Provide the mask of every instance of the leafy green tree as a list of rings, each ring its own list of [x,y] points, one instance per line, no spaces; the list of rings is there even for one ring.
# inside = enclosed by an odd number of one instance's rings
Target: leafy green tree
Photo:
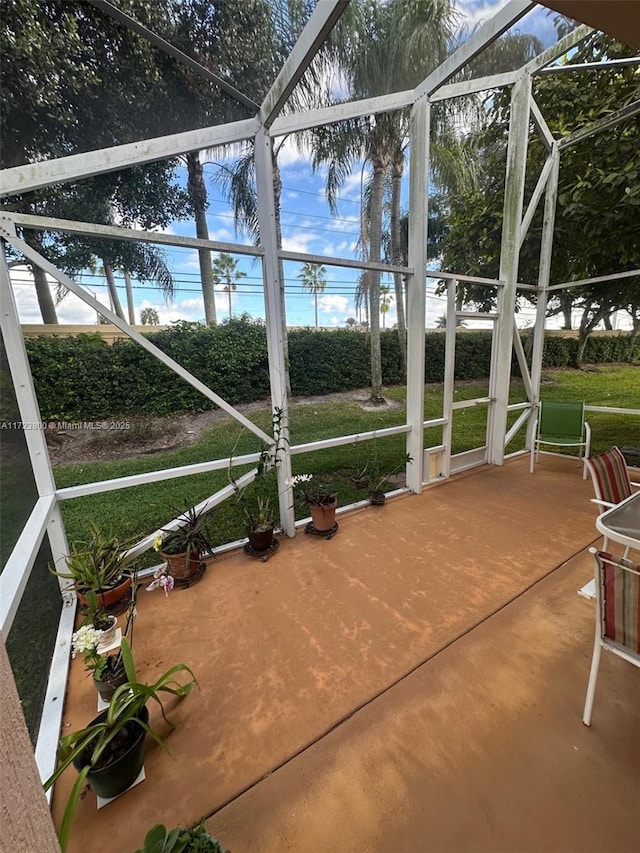
[[[324,292],[326,285],[326,267],[320,264],[307,262],[303,266],[297,277],[301,280],[303,289],[313,294],[314,298],[315,314],[315,327],[318,328],[318,294]]]
[[[232,293],[237,290],[237,284],[240,279],[247,277],[245,273],[238,269],[237,263],[233,257],[226,253],[220,253],[213,263],[212,268],[214,284],[222,289],[228,296],[228,306],[229,320],[232,316]]]
[[[156,136],[174,129],[163,105],[155,47],[88,4],[72,0],[62,3],[51,0],[7,0],[3,5],[3,26],[0,32],[0,51],[2,78],[0,129],[3,138],[2,165],[7,167],[130,141],[145,136]],[[76,185],[49,188],[11,199],[10,209],[101,223],[144,221],[146,228],[164,224],[185,214],[185,196],[174,184],[174,161],[141,167],[84,181]],[[94,251],[87,239],[24,229],[25,240],[69,273],[90,266],[91,257],[102,257],[108,268],[126,268],[124,260],[113,246],[107,251]],[[169,2],[149,4],[136,0],[123,0],[119,8],[157,29],[166,19]],[[44,273],[33,265],[35,285],[44,322],[57,322],[54,302]],[[150,268],[152,250],[139,251],[129,270],[146,272],[163,257],[156,252]],[[121,254],[136,255],[136,250],[129,248]],[[141,219],[137,214],[141,207],[147,208]]]
[[[562,149],[550,284],[611,274],[636,266],[640,251],[640,125],[632,118]],[[446,268],[467,274],[498,277],[508,122],[507,94],[500,94],[494,100],[487,125],[475,138],[484,168],[477,188],[451,199],[444,256]],[[542,75],[534,79],[534,96],[555,138],[572,133],[637,99],[640,80],[636,66],[580,71],[574,74]],[[631,278],[560,291],[549,302],[549,314],[562,313],[569,328],[572,308],[582,310],[576,364],[580,365],[588,334],[614,311],[623,308],[637,318],[640,282]],[[594,34],[569,60],[571,64],[628,56],[634,51],[601,34]],[[521,249],[519,280],[531,283],[537,282],[542,213],[539,209]],[[526,198],[530,197],[544,160],[545,150],[535,134],[528,147]],[[495,304],[495,292],[468,287],[465,298],[487,311]]]

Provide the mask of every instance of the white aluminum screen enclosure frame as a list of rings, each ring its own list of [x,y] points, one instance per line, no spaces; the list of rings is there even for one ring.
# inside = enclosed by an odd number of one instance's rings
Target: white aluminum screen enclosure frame
[[[546,67],[592,32],[582,26],[518,71],[457,83],[448,82],[465,65],[537,5],[529,0],[511,0],[415,89],[298,114],[281,115],[285,103],[349,1],[321,0],[259,109],[248,119],[2,170],[0,174],[0,196],[9,196],[251,138],[255,144],[260,246],[255,247],[7,212],[0,217],[0,236],[84,301],[268,444],[274,441],[215,393],[91,297],[89,293],[17,237],[15,225],[252,255],[262,261],[272,408],[284,412],[283,436],[288,436],[283,320],[279,292],[279,259],[318,262],[341,266],[403,272],[407,278],[407,423],[386,430],[339,437],[292,447],[286,443],[279,472],[281,526],[289,536],[295,532],[291,493],[287,485],[293,455],[387,435],[406,434],[406,449],[415,462],[406,468],[407,489],[419,494],[424,484],[424,427],[443,426],[448,446],[430,449],[444,452],[441,474],[450,473],[451,404],[441,418],[424,421],[425,285],[427,276],[450,280],[447,343],[450,352],[455,336],[455,282],[479,279],[427,270],[426,251],[431,103],[499,87],[512,86],[512,99],[499,281],[479,280],[499,288],[499,310],[491,318],[495,329],[488,403],[487,460],[502,465],[507,442],[526,421],[538,401],[560,151],[564,142],[554,140],[531,94],[531,75],[555,70]],[[399,267],[278,250],[270,153],[275,137],[337,121],[410,106],[409,233],[408,266]],[[68,548],[59,507],[59,500],[227,467],[225,459],[65,489],[56,489],[43,432],[29,429],[26,438],[39,498],[0,579],[0,614],[3,631],[9,629],[44,533],[48,535],[55,563],[63,560]],[[46,778],[53,769],[69,660],[69,646],[76,600],[66,593],[36,751],[41,778]],[[22,421],[38,423],[40,415],[4,256],[0,261],[1,324]],[[540,269],[537,287],[518,283],[519,251],[536,207],[545,196]],[[517,288],[536,290],[538,297],[531,375],[514,330],[514,307]],[[522,210],[529,122],[531,118],[549,153],[528,209]],[[508,406],[511,352],[515,344],[529,402]],[[103,0],[92,0],[93,4],[144,36],[137,22],[127,23],[115,7]],[[176,50],[147,30],[146,36],[160,49],[177,56]],[[210,507],[229,497],[229,486],[201,503]],[[515,425],[506,432],[507,412],[523,409]],[[131,556],[150,548],[152,533],[132,549]],[[247,106],[256,106],[250,98],[236,90],[229,93]],[[258,461],[257,452],[234,460],[238,465]],[[586,135],[573,134],[564,144],[572,144]],[[204,76],[212,74],[200,66],[193,69]],[[240,480],[248,483],[255,474],[254,470]],[[614,119],[624,121],[632,110]]]

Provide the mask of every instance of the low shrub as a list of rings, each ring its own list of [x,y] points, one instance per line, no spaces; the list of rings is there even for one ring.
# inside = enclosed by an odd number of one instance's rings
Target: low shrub
[[[118,340],[110,346],[96,332],[72,337],[40,336],[25,340],[43,420],[82,421],[129,415],[150,416],[211,409],[214,405],[185,381],[131,340]],[[268,398],[270,394],[265,324],[243,316],[213,327],[183,322],[168,330],[148,333],[148,339],[232,405]],[[322,395],[369,386],[370,379],[369,335],[344,329],[320,330],[306,328],[291,330],[288,336],[291,387],[294,395]],[[492,332],[485,330],[456,335],[456,380],[475,380],[489,377]],[[629,335],[592,336],[587,343],[584,360],[588,363],[622,362],[629,358]],[[397,331],[387,330],[381,332],[383,384],[396,385],[404,382]],[[425,381],[431,384],[444,381],[445,333],[426,332]],[[546,336],[543,367],[550,368],[571,366],[575,361],[577,338]],[[515,355],[512,361],[513,374],[520,375]],[[527,331],[522,335],[526,346]]]

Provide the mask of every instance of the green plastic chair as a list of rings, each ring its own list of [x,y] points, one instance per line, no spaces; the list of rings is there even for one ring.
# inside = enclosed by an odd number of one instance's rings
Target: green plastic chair
[[[534,428],[534,440],[532,444],[530,456],[530,472],[533,473],[541,445],[546,446],[579,447],[579,458],[588,458],[590,450],[591,432],[589,424],[584,419],[584,402],[539,402],[539,415]],[[586,479],[587,473],[586,465],[583,464],[583,479]]]

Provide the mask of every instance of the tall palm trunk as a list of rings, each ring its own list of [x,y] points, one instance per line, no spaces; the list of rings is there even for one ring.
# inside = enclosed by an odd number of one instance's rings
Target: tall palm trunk
[[[187,189],[193,206],[197,237],[208,241],[209,235],[206,215],[207,205],[207,193],[203,175],[203,169],[198,152],[191,152],[186,155],[188,175]],[[205,314],[205,322],[209,325],[216,325],[215,293],[210,251],[206,249],[199,249],[198,253]]]
[[[232,304],[231,285],[228,285],[228,308],[229,320],[231,320],[232,314]]]
[[[382,386],[381,340],[380,333],[380,271],[369,270],[370,331],[371,396],[369,401],[374,404],[383,403]],[[383,159],[374,155],[372,156],[373,174],[371,196],[370,261],[374,263],[379,263],[381,259],[382,216],[385,170]]]
[[[135,314],[135,309],[130,271],[125,269],[124,274],[126,293],[128,316],[130,325],[134,326],[136,321]]]
[[[391,207],[390,220],[391,258],[393,265],[401,265],[401,236],[400,221],[401,187],[404,163],[404,156],[402,151],[397,151],[392,165]],[[398,340],[400,348],[402,369],[406,376],[406,322],[405,315],[403,277],[401,273],[393,272],[396,307]]]
[[[108,289],[114,312],[120,319],[125,320],[124,314],[117,290],[113,269],[113,268],[108,260],[102,259],[105,276],[107,280]]]
[[[318,327],[318,298],[317,291],[314,291],[315,313],[315,324],[316,330]]]
[[[31,264],[31,270],[33,275],[37,299],[42,318],[43,323],[48,324],[58,324],[58,320],[54,301],[46,274],[42,269],[35,264]],[[24,233],[25,241],[34,249],[40,253],[42,252],[42,245],[38,233],[33,231],[25,230]]]

